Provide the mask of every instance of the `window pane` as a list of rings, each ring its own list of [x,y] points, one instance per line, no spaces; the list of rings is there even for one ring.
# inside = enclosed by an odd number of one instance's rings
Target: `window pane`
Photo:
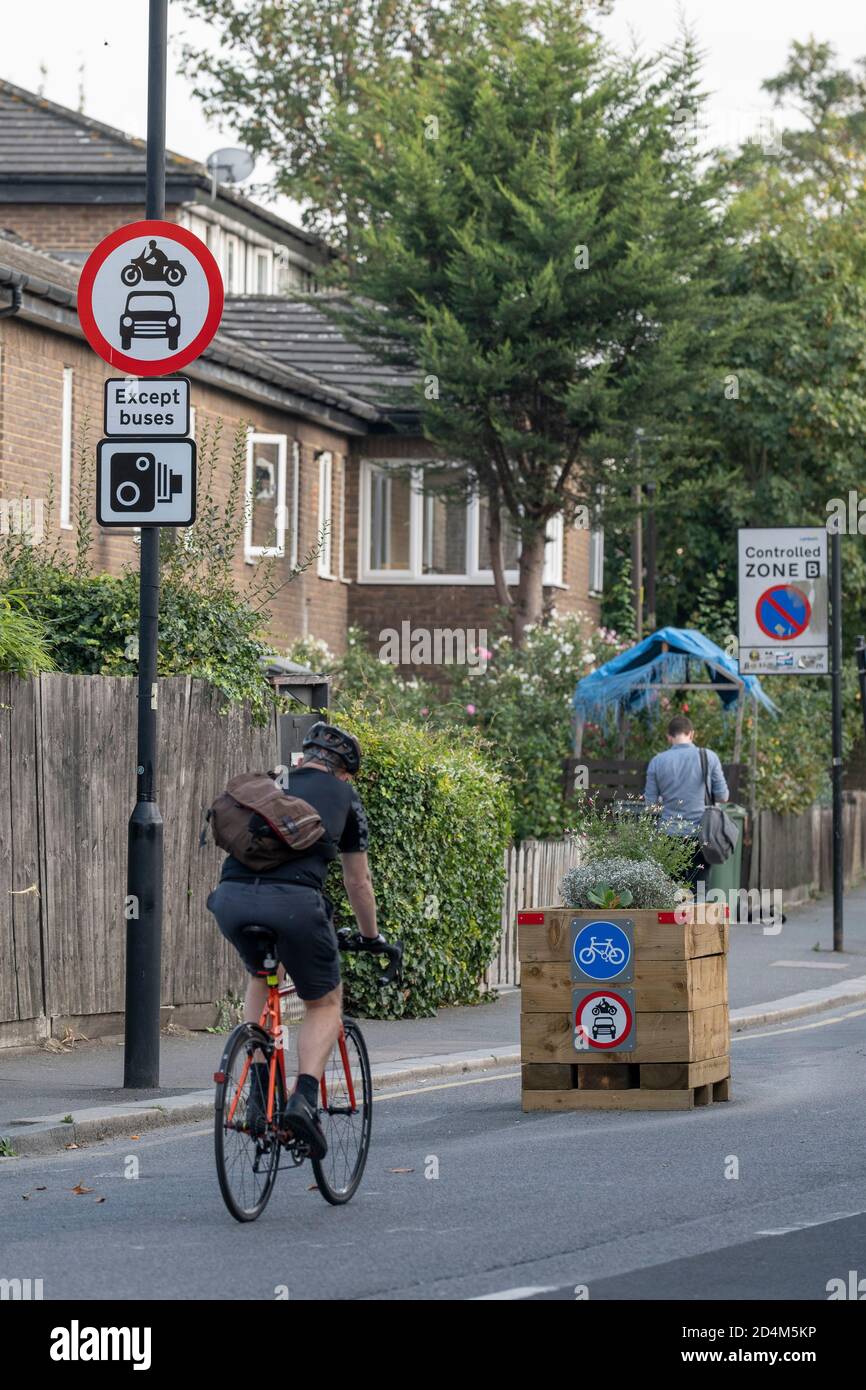
[[[252,546],[272,546],[276,544],[276,518],[279,451],[276,443],[253,442]]]
[[[502,512],[502,551],[505,570],[514,570],[518,569],[519,553],[519,536],[511,517]],[[491,569],[488,530],[488,520],[489,508],[486,499],[480,498],[479,503],[479,569],[487,570]]]
[[[408,474],[391,472],[381,468],[373,468],[371,479],[371,516],[369,565],[372,570],[408,571],[410,566],[410,528],[411,482]]]
[[[467,566],[467,499],[459,491],[459,485],[464,474],[460,472],[426,468],[424,472],[422,516],[422,572],[426,574],[465,575]]]
[[[268,278],[269,260],[267,253],[257,253],[256,261],[257,277],[256,292],[259,294],[266,294],[269,290]]]

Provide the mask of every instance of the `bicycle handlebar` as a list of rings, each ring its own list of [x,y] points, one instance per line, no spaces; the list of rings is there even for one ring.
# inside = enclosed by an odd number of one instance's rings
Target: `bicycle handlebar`
[[[401,985],[402,978],[403,944],[399,941],[393,943],[366,938],[359,932],[352,932],[350,928],[343,927],[337,931],[338,945],[341,951],[376,954],[386,954],[389,958],[389,963],[385,970],[378,973],[377,983],[381,988],[393,982]]]

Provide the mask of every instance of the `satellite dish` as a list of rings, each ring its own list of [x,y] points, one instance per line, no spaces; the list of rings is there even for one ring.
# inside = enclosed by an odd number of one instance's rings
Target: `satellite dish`
[[[206,163],[212,175],[212,197],[215,196],[217,183],[238,184],[250,176],[254,169],[255,161],[251,153],[243,148],[222,148],[208,156]]]

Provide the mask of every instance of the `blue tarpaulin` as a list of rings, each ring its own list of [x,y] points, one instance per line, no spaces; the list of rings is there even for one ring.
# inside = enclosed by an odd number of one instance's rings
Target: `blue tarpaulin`
[[[778,708],[763,691],[757,676],[740,676],[737,664],[716,644],[696,630],[666,627],[656,631],[628,650],[619,654],[578,682],[572,702],[575,715],[579,720],[601,722],[603,718],[621,710],[631,713],[647,708],[658,698],[660,684],[674,685],[706,679],[709,687],[736,684],[737,690],[720,688],[717,693],[726,710],[736,705],[741,688],[773,714],[778,714]]]

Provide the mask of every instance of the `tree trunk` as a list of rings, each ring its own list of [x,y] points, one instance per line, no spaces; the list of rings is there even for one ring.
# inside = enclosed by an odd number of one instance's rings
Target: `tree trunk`
[[[540,623],[543,613],[543,575],[546,538],[544,527],[528,539],[524,535],[520,559],[519,579],[512,612],[512,636],[515,647],[521,647],[526,626]]]
[[[488,539],[491,567],[497,601],[502,608],[510,609],[513,605],[513,601],[506,581],[502,550],[502,521],[500,499],[492,494],[488,494]]]

